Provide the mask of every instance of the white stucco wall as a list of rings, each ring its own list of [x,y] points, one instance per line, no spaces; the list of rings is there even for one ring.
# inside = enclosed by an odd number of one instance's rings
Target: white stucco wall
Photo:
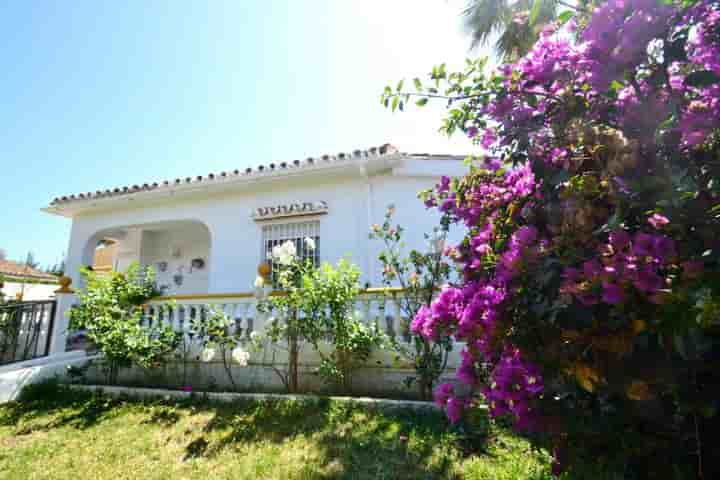
[[[1,290],[6,299],[15,299],[17,294],[22,291],[24,301],[46,300],[55,298],[55,292],[59,287],[59,285],[35,284],[25,284],[5,281],[5,285]]]
[[[140,263],[144,266],[149,266],[154,268],[156,272],[157,285],[165,295],[189,294],[208,291],[211,267],[209,258],[210,250],[210,236],[208,230],[201,224],[195,223],[169,226],[163,230],[143,232],[143,237],[140,255]],[[192,267],[192,259],[201,259],[205,265],[200,269]],[[167,263],[166,271],[162,271],[160,262]]]
[[[464,170],[462,162],[446,160],[416,160],[405,162],[393,169],[366,176],[363,169],[330,173],[322,176],[289,175],[269,183],[249,184],[240,191],[218,193],[210,187],[200,187],[192,199],[169,199],[144,207],[133,208],[133,202],[127,202],[114,210],[76,216],[73,223],[67,264],[76,286],[78,265],[88,262],[99,235],[118,229],[133,232],[123,242],[131,246],[122,248],[119,256],[125,259],[117,264],[121,270],[131,258],[150,264],[167,260],[170,244],[178,241],[182,244],[183,262],[188,263],[188,257],[206,258],[205,273],[185,279],[183,286],[170,293],[231,293],[251,290],[261,256],[261,236],[262,222],[256,222],[251,215],[256,208],[300,202],[327,201],[329,213],[315,217],[320,221],[321,261],[335,262],[346,255],[363,271],[362,282],[378,285],[380,281],[380,269],[377,257],[381,247],[380,242],[368,239],[371,224],[382,222],[386,207],[393,203],[397,209],[396,219],[405,229],[408,248],[426,249],[423,235],[437,225],[438,214],[428,211],[416,197],[419,190],[433,186],[441,174],[460,175]],[[191,224],[184,230],[178,231],[178,222],[201,222],[210,233],[209,244],[194,233]],[[168,272],[172,273],[179,265],[169,266]],[[162,234],[164,228],[176,234]]]

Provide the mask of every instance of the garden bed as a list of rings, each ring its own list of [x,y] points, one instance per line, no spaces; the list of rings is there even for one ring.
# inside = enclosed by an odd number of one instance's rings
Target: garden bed
[[[44,479],[73,478],[92,472],[93,478],[134,479],[184,478],[241,479],[259,478],[308,479],[319,478],[392,479],[412,478],[527,479],[539,480],[549,477],[549,455],[532,450],[527,442],[496,426],[491,426],[479,450],[469,450],[459,431],[451,429],[442,413],[430,411],[395,410],[391,413],[378,409],[368,409],[358,403],[326,398],[281,401],[265,396],[264,401],[237,398],[232,402],[217,402],[199,395],[181,399],[142,401],[111,397],[105,394],[47,383],[29,387],[20,401],[0,406],[0,470],[6,479]]]

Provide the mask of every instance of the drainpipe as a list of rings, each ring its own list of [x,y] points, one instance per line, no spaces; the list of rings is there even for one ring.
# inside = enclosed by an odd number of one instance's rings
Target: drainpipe
[[[368,237],[372,223],[372,215],[374,203],[373,199],[374,193],[370,176],[367,168],[367,164],[361,164],[360,169],[361,175],[365,178],[366,184],[366,197],[367,215],[364,235],[366,247],[366,264],[367,280],[372,287],[375,279],[375,271],[374,267],[375,263],[370,252],[372,252],[371,245],[372,241]]]

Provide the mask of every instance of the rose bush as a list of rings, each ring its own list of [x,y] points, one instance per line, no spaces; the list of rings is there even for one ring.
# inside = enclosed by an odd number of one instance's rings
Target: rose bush
[[[484,61],[469,61],[466,70],[448,74],[444,66],[434,68],[429,85],[416,78],[415,92],[386,88],[382,102],[402,109],[415,94],[421,106],[437,96],[447,100],[450,112],[442,127],[448,134],[462,130],[483,152],[463,179],[443,178],[435,190],[422,194],[427,206],[439,209],[467,228],[463,242],[446,250],[462,271],[462,283],[444,288],[430,308],[419,311],[412,328],[431,340],[451,335],[466,343],[457,377],[469,390],[441,384],[435,399],[446,408],[451,421],[460,421],[464,412],[485,401],[494,417],[505,417],[555,453],[555,472],[576,471],[590,461],[623,473],[623,477],[714,476],[718,451],[711,432],[718,422],[718,353],[720,228],[720,1],[611,0],[591,10],[560,16],[562,24],[548,26],[527,56],[486,76]],[[489,367],[490,381],[479,380]]]

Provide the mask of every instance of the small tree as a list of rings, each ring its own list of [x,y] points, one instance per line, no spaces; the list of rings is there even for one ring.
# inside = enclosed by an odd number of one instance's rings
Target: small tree
[[[404,289],[398,300],[403,316],[413,320],[422,309],[429,309],[433,301],[434,294],[448,279],[450,267],[442,258],[442,251],[448,227],[447,219],[443,218],[440,229],[424,236],[428,243],[428,252],[424,253],[415,250],[405,253],[405,244],[402,239],[404,229],[399,225],[392,225],[392,219],[396,209],[389,205],[382,225],[374,225],[369,238],[381,240],[385,249],[379,254],[379,259],[383,266],[383,283],[388,287],[399,284]],[[446,368],[449,354],[452,350],[452,340],[448,337],[433,339],[411,332],[408,325],[404,325],[404,330],[409,337],[411,348],[395,340],[394,345],[399,354],[413,363],[416,376],[406,379],[407,385],[417,384],[419,397],[426,400],[431,398],[434,386]]]
[[[273,263],[278,284],[282,290],[259,304],[260,311],[276,313],[267,331],[267,336],[276,346],[287,345],[288,359],[287,370],[273,367],[289,392],[298,391],[299,354],[303,342],[309,343],[322,359],[318,372],[326,382],[338,385],[346,391],[351,390],[352,372],[368,358],[373,348],[382,344],[384,337],[375,326],[364,325],[354,314],[354,302],[359,291],[359,273],[357,267],[342,259],[335,268],[328,263],[316,269],[311,260],[304,260],[297,257],[295,244],[289,241],[273,250]],[[334,347],[331,353],[324,353],[319,346],[321,339],[330,342]],[[309,249],[315,249],[313,240],[308,238],[304,240]]]
[[[280,294],[274,294],[258,303],[258,311],[272,315],[266,333],[274,348],[278,348],[287,352],[287,365],[285,369],[275,366],[275,349],[272,360],[273,370],[280,379],[288,392],[293,393],[299,390],[299,359],[302,339],[316,345],[321,335],[320,322],[320,311],[322,307],[322,299],[318,291],[306,288],[310,285],[314,266],[310,259],[301,259],[297,257],[295,244],[290,241],[274,248],[272,253],[274,274],[277,286],[281,289]],[[310,238],[304,239],[308,247],[314,249],[314,242]]]
[[[154,285],[154,273],[151,269],[141,270],[138,264],[132,264],[125,273],[114,272],[109,275],[99,275],[88,269],[81,270],[87,288],[78,292],[80,304],[69,310],[71,331],[84,330],[89,341],[104,355],[108,384],[116,384],[120,368],[129,367],[134,363],[146,368],[154,367],[164,361],[167,356],[175,350],[178,344],[178,336],[169,325],[158,325],[159,322],[150,322],[152,326],[143,325],[143,304],[157,294]]]
[[[35,269],[39,267],[40,263],[36,261],[35,256],[33,252],[28,252],[26,259],[24,263],[25,266],[30,269]]]
[[[322,324],[322,337],[334,346],[330,354],[325,354],[315,346],[321,358],[319,373],[328,382],[340,386],[344,392],[352,391],[352,375],[355,370],[367,361],[373,349],[384,344],[386,337],[375,324],[365,324],[355,313],[355,301],[359,292],[359,271],[356,266],[342,259],[335,268],[329,264],[324,264],[311,275],[311,281],[306,287],[306,292],[310,291],[321,300],[320,316]]]

